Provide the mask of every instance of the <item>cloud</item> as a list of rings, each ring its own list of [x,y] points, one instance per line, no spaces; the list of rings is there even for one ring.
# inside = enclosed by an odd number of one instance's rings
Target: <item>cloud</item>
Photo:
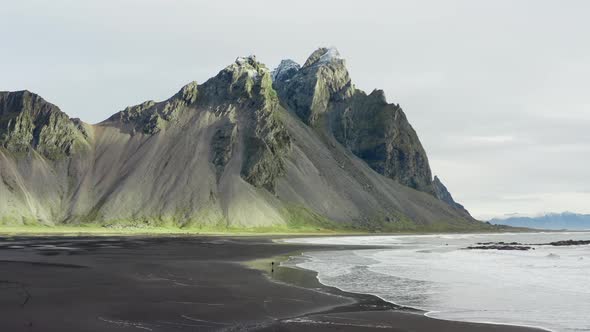
[[[469,140],[476,143],[493,144],[505,144],[514,141],[514,136],[505,135],[503,136],[475,136],[469,137]]]

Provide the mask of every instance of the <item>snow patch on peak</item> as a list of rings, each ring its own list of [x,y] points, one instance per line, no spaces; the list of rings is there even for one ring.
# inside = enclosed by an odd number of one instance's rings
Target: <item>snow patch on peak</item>
[[[247,69],[246,72],[248,76],[254,79],[258,79],[259,78],[259,74],[258,71],[257,71],[253,69]]]
[[[301,66],[296,62],[290,59],[283,59],[280,63],[271,73],[273,81],[278,81],[287,80],[300,69]]]
[[[338,51],[335,47],[321,47],[314,51],[308,58],[305,63],[303,67],[320,66],[330,64],[344,64],[344,60]]]
[[[251,55],[249,56],[241,57],[237,57],[234,63],[227,67],[228,71],[233,71],[240,74],[245,73],[249,77],[255,79],[259,79],[271,71],[262,63],[258,62],[255,55]]]
[[[318,63],[328,63],[334,60],[343,60],[338,50],[334,47],[329,47],[325,53],[321,56],[317,62]]]
[[[250,56],[242,57],[237,57],[235,61],[236,64],[241,65],[245,65],[247,64],[252,65],[256,63],[257,62],[256,57],[255,55],[248,55]]]

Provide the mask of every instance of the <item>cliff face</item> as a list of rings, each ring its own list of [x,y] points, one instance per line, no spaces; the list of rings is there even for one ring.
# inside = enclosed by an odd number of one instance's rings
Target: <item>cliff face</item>
[[[47,102],[40,97],[28,91],[19,91],[17,92],[0,92],[0,145],[14,153],[29,153],[34,150],[49,159],[59,159],[70,155],[76,151],[82,149],[86,145],[87,134],[80,120],[72,120],[54,105]]]
[[[169,99],[161,102],[150,101],[127,108],[99,124],[89,125],[70,119],[56,107],[30,92],[0,93],[0,177],[0,224],[73,224],[90,223],[111,226],[163,225],[200,228],[319,227],[389,230],[431,229],[452,230],[487,227],[456,208],[435,197],[426,156],[415,133],[398,106],[386,103],[382,93],[377,91],[367,95],[353,87],[342,60],[335,50],[321,49],[312,54],[302,67],[287,61],[272,73],[253,57],[240,58],[203,84],[190,83]]]
[[[274,83],[283,103],[306,123],[324,130],[331,136],[366,162],[377,172],[415,189],[433,194],[432,176],[427,157],[418,137],[399,105],[387,103],[382,90],[375,90],[369,95],[355,88],[352,83],[344,61],[335,49],[321,48],[313,53],[299,70],[291,69],[289,73],[277,76]],[[280,66],[278,72],[284,72]]]
[[[351,96],[354,91],[352,87],[350,78],[344,64],[344,61],[334,49],[320,48],[311,54],[303,66],[297,71],[292,71],[287,75],[281,75],[275,78],[274,86],[284,104],[308,125],[317,125],[324,114],[330,110],[331,103]],[[277,71],[281,72],[281,66]]]

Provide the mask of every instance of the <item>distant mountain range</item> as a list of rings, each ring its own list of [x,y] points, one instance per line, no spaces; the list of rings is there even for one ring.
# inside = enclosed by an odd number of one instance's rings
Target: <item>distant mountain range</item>
[[[561,213],[550,213],[535,217],[519,216],[512,216],[505,218],[496,218],[489,220],[490,223],[498,225],[504,225],[516,227],[523,227],[539,229],[543,229],[558,230],[562,229],[573,230],[590,230],[590,214],[579,214],[568,212]]]
[[[315,229],[340,227],[374,230],[457,230],[494,228],[489,224],[477,221],[454,199],[438,178],[433,179],[427,156],[416,133],[398,104],[388,103],[382,90],[375,90],[368,94],[353,85],[344,61],[335,49],[321,48],[311,54],[303,66],[286,59],[273,72],[253,57],[241,57],[202,84],[190,83],[169,99],[160,102],[150,101],[126,108],[100,123],[92,125],[69,117],[56,106],[30,91],[0,92],[0,225],[30,225],[83,224],[187,227],[225,229],[311,226]]]

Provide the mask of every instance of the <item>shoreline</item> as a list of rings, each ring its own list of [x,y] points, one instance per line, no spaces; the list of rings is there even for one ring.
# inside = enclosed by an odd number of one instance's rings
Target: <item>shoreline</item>
[[[542,326],[526,325],[521,324],[503,323],[499,322],[483,321],[469,321],[471,322],[479,324],[490,324],[504,326],[516,326],[538,330],[550,332],[557,332],[555,331]],[[424,315],[429,318],[439,320],[447,321],[447,319],[432,317],[427,314],[432,313],[436,312],[434,311],[429,311],[424,314]]]
[[[157,332],[231,329],[254,331],[324,331],[336,328],[341,331],[381,331],[386,328],[393,331],[490,332],[532,332],[540,329],[440,320],[409,312],[371,295],[349,293],[322,285],[311,271],[278,266],[270,278],[266,272],[247,266],[248,262],[258,262],[259,267],[269,269],[268,261],[306,251],[348,249],[352,246],[291,244],[272,242],[278,236],[240,237],[176,236],[144,237],[137,236],[117,237],[10,236],[0,238],[0,273],[3,277],[0,286],[0,309],[4,317],[0,322],[0,330],[15,331],[103,331],[107,330],[134,331],[145,329]]]
[[[319,290],[335,296],[342,296],[351,298],[354,302],[347,306],[335,307],[325,311],[312,313],[315,314],[327,314],[341,312],[346,312],[349,310],[364,312],[394,311],[399,313],[416,315],[424,317],[431,320],[458,323],[482,324],[492,326],[502,326],[508,329],[517,328],[532,329],[529,331],[539,331],[554,332],[544,327],[509,323],[452,320],[433,317],[428,316],[432,311],[411,307],[401,305],[384,299],[377,295],[369,293],[358,293],[346,291],[335,286],[326,285],[321,282],[317,271],[307,269],[300,267],[295,264],[288,266],[283,264],[292,259],[296,259],[304,256],[305,252],[313,251],[336,250],[349,250],[378,249],[384,247],[376,246],[358,246],[334,245],[333,249],[329,247],[323,249],[292,252],[288,254],[279,256],[264,258],[245,263],[246,266],[262,271],[271,282],[285,283],[294,287],[301,287],[311,289]],[[275,271],[282,269],[307,275],[306,282],[288,280],[283,277],[274,278],[268,267],[272,261],[276,264]],[[287,244],[279,239],[273,239],[273,242]]]
[[[520,268],[520,253],[506,252],[484,252],[483,256],[499,257],[500,265],[493,259],[482,261],[480,254],[466,252],[464,257],[459,250],[458,256],[440,254],[462,249],[475,239],[459,236],[450,243],[447,250],[445,234],[439,234],[441,239],[422,239],[414,238],[403,240],[403,235],[389,238],[328,238],[320,239],[310,238],[298,240],[284,239],[288,243],[296,243],[332,245],[385,245],[390,252],[357,250],[346,252],[328,252],[324,254],[306,253],[304,260],[296,257],[289,264],[321,272],[319,282],[348,291],[371,294],[394,304],[416,304],[416,309],[431,319],[526,327],[547,331],[559,331],[587,327],[587,321],[582,314],[588,302],[583,299],[583,284],[576,282],[587,267],[586,257],[588,253],[588,232],[547,232],[513,233],[515,239],[499,239],[513,244],[528,243],[535,247],[523,259],[526,269]],[[544,286],[560,274],[572,281],[572,285]],[[483,234],[476,241],[498,241],[496,237]],[[529,281],[526,274],[529,270],[533,273],[538,273],[538,279]],[[563,274],[542,269],[548,264]],[[504,285],[511,285],[512,289],[504,293]],[[424,279],[425,286],[413,286]],[[412,286],[411,292],[404,291],[406,285]],[[420,252],[431,253],[430,248],[434,255],[424,255]],[[406,249],[402,244],[397,251],[398,243],[405,243]],[[470,285],[475,279],[481,276],[479,281]],[[547,261],[561,257],[560,261]],[[429,289],[435,289],[430,297]],[[462,263],[473,263],[463,267]],[[562,300],[553,302],[550,298]],[[509,260],[505,257],[518,257]]]
[[[213,228],[205,227],[201,228],[195,227],[186,228],[159,226],[133,227],[109,227],[98,224],[64,225],[10,225],[0,224],[0,236],[73,236],[77,235],[84,236],[221,236],[232,237],[236,236],[269,237],[288,237],[297,236],[306,237],[329,236],[381,236],[414,235],[459,234],[493,234],[543,232],[553,233],[566,232],[576,232],[578,231],[529,229],[516,227],[500,227],[493,229],[485,229],[453,230],[444,231],[428,229],[401,230],[394,232],[374,232],[363,230],[319,228],[315,229],[305,228],[264,227],[260,228]]]

